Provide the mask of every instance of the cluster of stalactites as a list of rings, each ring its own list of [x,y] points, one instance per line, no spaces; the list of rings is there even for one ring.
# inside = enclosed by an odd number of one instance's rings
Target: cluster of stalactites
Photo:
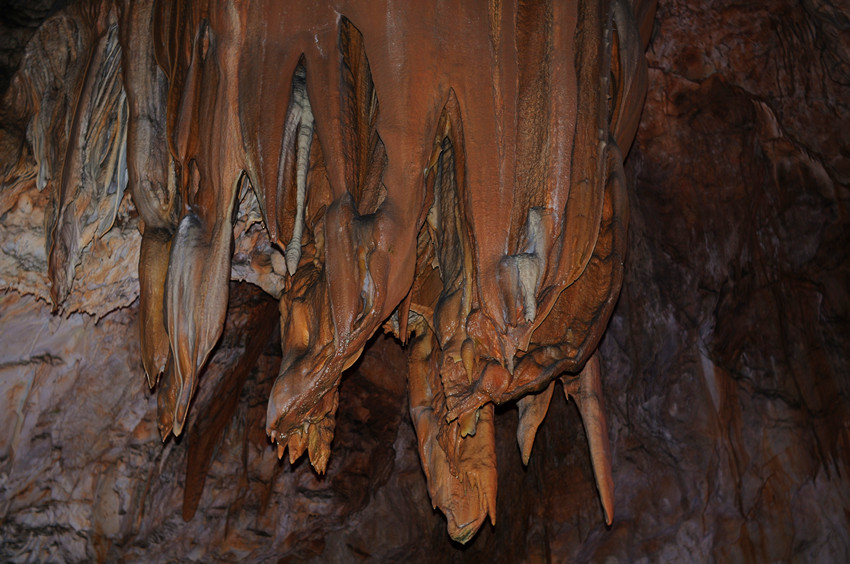
[[[488,514],[495,523],[496,477],[494,405],[516,400],[519,408],[518,442],[526,464],[558,379],[580,408],[607,523],[614,516],[610,459],[596,348],[620,289],[628,214],[621,157],[634,135],[645,86],[642,45],[631,7],[624,0],[472,5],[459,0],[444,12],[416,2],[394,11],[378,2],[340,2],[310,10],[274,2],[139,2],[114,5],[105,0],[88,11],[89,56],[74,76],[75,103],[68,109],[70,128],[60,174],[54,176],[57,209],[48,240],[53,297],[59,305],[70,289],[81,239],[108,229],[126,183],[143,224],[139,272],[142,359],[150,386],[158,386],[158,421],[163,438],[182,431],[199,374],[221,334],[228,300],[234,218],[240,195],[252,189],[273,249],[270,264],[283,279],[280,296],[282,364],[269,400],[267,430],[281,457],[287,449],[293,461],[306,451],[319,473],[328,465],[341,376],[381,325],[408,343],[410,407],[432,502],[446,514],[450,535],[462,543],[472,537]],[[638,14],[652,13],[639,2]],[[403,42],[394,33],[407,29]]]

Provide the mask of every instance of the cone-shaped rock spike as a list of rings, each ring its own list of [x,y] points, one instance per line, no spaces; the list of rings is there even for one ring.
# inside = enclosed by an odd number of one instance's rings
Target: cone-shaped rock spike
[[[605,414],[598,354],[593,354],[579,375],[578,380],[565,385],[565,393],[574,399],[580,411],[586,434],[595,478],[607,524],[611,525],[614,514],[614,491],[611,462],[611,452],[608,431],[607,419]]]

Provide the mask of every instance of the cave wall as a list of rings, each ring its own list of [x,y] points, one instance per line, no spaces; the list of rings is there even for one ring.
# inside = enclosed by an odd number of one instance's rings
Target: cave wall
[[[604,525],[578,411],[558,392],[525,469],[514,441],[516,408],[499,408],[496,425],[499,474],[498,518],[463,548],[448,539],[443,515],[431,509],[407,407],[405,354],[397,342],[381,335],[343,380],[333,451],[326,476],[318,477],[303,459],[292,466],[278,459],[264,432],[266,400],[280,361],[276,303],[251,284],[233,280],[225,334],[202,378],[183,437],[161,443],[156,424],[156,399],[146,386],[138,348],[137,218],[125,196],[116,229],[85,252],[65,315],[53,315],[47,301],[43,216],[47,200],[34,184],[1,193],[0,384],[4,406],[0,418],[8,431],[0,439],[0,554],[3,560],[215,560],[608,561],[850,561],[849,403],[848,192],[850,185],[850,47],[848,13],[826,2],[701,5],[673,1],[660,3],[649,51],[649,93],[635,144],[627,160],[631,218],[624,288],[601,347],[612,451],[617,513],[611,528]]]
[[[695,555],[720,561],[846,561],[848,554],[848,294],[848,197],[850,133],[842,125],[850,109],[848,57],[847,15],[827,2],[772,2],[760,7],[729,4],[693,8],[684,2],[660,3],[653,43],[650,49],[650,88],[637,142],[629,158],[631,226],[626,282],[603,348],[608,384],[618,395],[607,404],[614,415],[615,481],[629,513],[610,533],[632,547],[631,558],[649,552],[659,560],[687,561]]]

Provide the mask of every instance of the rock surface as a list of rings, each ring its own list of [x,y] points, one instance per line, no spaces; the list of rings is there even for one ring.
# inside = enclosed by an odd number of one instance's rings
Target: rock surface
[[[849,67],[848,13],[819,2],[693,8],[683,1],[661,4],[650,53],[650,88],[636,145],[629,159],[629,175],[633,178],[631,244],[624,289],[602,350],[608,385],[618,395],[607,404],[613,413],[614,479],[627,512],[608,535],[628,539],[626,548],[613,541],[603,552],[629,561],[648,553],[651,561],[683,561],[698,556],[717,561],[846,561],[850,548],[848,466],[850,459],[848,325],[848,277],[850,133],[839,119],[850,111]]]
[[[6,293],[0,295],[0,421],[8,431],[0,439],[0,559],[14,561],[177,560],[388,561],[575,561],[584,562],[773,561],[850,562],[850,297],[850,220],[850,130],[842,122],[850,112],[850,45],[847,13],[825,2],[773,2],[698,6],[679,0],[660,4],[648,57],[650,87],[637,140],[627,161],[631,208],[630,241],[623,292],[600,350],[612,445],[617,514],[611,528],[604,526],[580,417],[558,387],[525,469],[515,444],[516,408],[499,408],[495,426],[499,482],[496,528],[486,524],[465,548],[452,543],[445,532],[445,517],[431,509],[406,400],[406,354],[394,340],[379,336],[342,381],[333,448],[326,475],[319,478],[306,462],[279,461],[264,432],[266,401],[281,360],[276,303],[250,284],[232,282],[225,334],[203,374],[182,439],[159,442],[155,396],[145,386],[138,343],[135,267],[139,245],[133,209],[126,196],[122,205],[124,242],[97,258],[99,239],[84,253],[70,297],[76,312],[53,316],[47,303],[44,215],[46,199],[33,182],[19,192],[0,192],[0,275]],[[260,260],[268,273],[278,259],[250,255],[265,236],[249,225],[251,202],[244,202],[234,267]],[[249,269],[233,273],[275,292],[277,275]]]

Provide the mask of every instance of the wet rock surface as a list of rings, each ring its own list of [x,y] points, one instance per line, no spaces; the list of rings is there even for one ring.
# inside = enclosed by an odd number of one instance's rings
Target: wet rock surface
[[[251,284],[232,282],[225,332],[201,378],[182,438],[161,443],[156,423],[156,397],[145,385],[139,349],[136,267],[139,241],[134,210],[125,196],[114,243],[99,239],[84,251],[70,298],[76,312],[53,316],[48,305],[43,221],[46,199],[33,182],[22,190],[0,192],[0,275],[5,293],[0,294],[0,420],[7,431],[0,439],[0,559],[18,561],[235,561],[558,561],[671,562],[675,561],[838,562],[850,560],[850,389],[850,310],[848,261],[850,180],[850,99],[848,15],[827,2],[700,5],[670,1],[660,5],[649,51],[649,92],[638,135],[627,161],[631,217],[624,289],[600,348],[613,457],[616,515],[611,528],[604,525],[579,413],[558,387],[526,468],[515,445],[516,408],[497,408],[495,427],[499,482],[496,528],[486,524],[465,548],[448,540],[443,516],[431,508],[407,406],[406,354],[396,341],[379,335],[342,380],[333,447],[326,474],[318,477],[305,461],[279,461],[264,431],[267,398],[280,364],[277,303]],[[246,255],[232,275],[277,290],[272,258],[253,255],[243,233],[260,241],[265,236],[244,219],[235,247]]]

